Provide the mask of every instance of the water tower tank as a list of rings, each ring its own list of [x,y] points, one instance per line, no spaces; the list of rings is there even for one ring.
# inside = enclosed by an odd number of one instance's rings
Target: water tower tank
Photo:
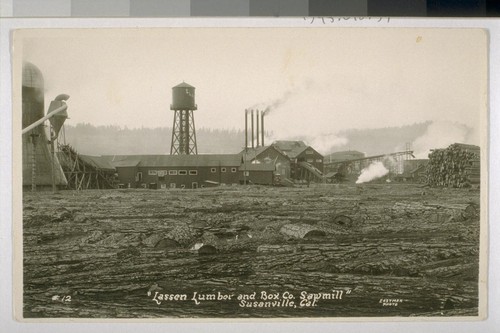
[[[172,103],[170,109],[173,110],[196,110],[197,106],[195,103],[195,87],[194,87],[184,82],[172,88]]]
[[[41,71],[34,65],[28,62],[24,62],[22,70],[22,123],[23,128],[26,127],[44,116],[44,80]]]

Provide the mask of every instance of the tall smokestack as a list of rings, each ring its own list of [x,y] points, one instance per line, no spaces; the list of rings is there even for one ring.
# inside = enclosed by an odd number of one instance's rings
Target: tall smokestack
[[[257,148],[259,147],[259,143],[260,139],[259,134],[259,112],[261,111],[257,110],[256,111],[256,144]]]
[[[261,111],[261,142],[262,146],[266,145],[264,143],[264,135],[265,137],[264,130],[264,119],[265,111]]]
[[[248,115],[248,111],[249,110],[245,109],[245,149],[249,148],[248,147],[248,119],[247,121]]]
[[[254,111],[252,108],[251,113],[251,141],[252,139],[251,143],[251,147],[254,148]]]

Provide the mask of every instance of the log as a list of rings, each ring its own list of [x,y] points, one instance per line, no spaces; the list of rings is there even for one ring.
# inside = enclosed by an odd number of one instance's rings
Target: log
[[[215,254],[218,252],[217,248],[212,245],[207,244],[203,244],[198,250],[198,254],[201,255],[210,255]]]
[[[220,242],[217,236],[216,236],[212,233],[208,232],[204,232],[202,236],[190,249],[195,251],[200,255],[208,255],[215,254],[220,251]]]
[[[177,248],[181,246],[178,242],[172,239],[168,238],[163,238],[156,243],[154,247],[158,249]]]
[[[398,216],[421,216],[426,217],[433,216],[436,222],[453,221],[459,221],[473,219],[479,217],[479,210],[477,205],[468,203],[466,204],[432,204],[416,202],[396,202],[391,209],[393,215]]]
[[[323,231],[317,229],[307,224],[286,224],[280,229],[280,233],[284,235],[302,239],[303,238],[316,238],[323,237],[327,234]]]
[[[145,246],[150,247],[155,247],[164,237],[165,236],[161,233],[157,233],[150,235],[151,236],[145,238],[142,242]]]
[[[169,239],[176,242],[181,246],[186,247],[190,245],[193,241],[196,236],[196,232],[186,223],[180,223],[175,226],[172,230],[167,233],[164,238]]]
[[[284,245],[262,245],[258,246],[257,251],[257,252],[266,253],[287,253],[300,251],[300,247],[296,245],[288,245],[282,244]]]
[[[353,221],[352,221],[351,217],[344,215],[338,215],[333,218],[333,223],[343,226],[348,227],[352,226]]]
[[[448,223],[435,223],[431,214],[446,216],[446,211],[472,202],[478,212],[479,191],[453,191],[429,188],[424,198],[418,185],[364,187],[365,194],[359,193],[355,186],[343,185],[294,189],[284,188],[257,191],[246,187],[227,187],[222,190],[164,192],[144,190],[109,191],[104,193],[121,196],[108,201],[100,199],[101,193],[93,191],[60,192],[64,200],[56,201],[42,193],[24,193],[25,202],[33,208],[24,210],[23,239],[24,313],[26,317],[79,318],[128,318],[169,316],[174,317],[243,316],[236,303],[207,302],[195,307],[191,302],[163,303],[161,307],[145,298],[148,291],[154,294],[156,290],[182,292],[218,290],[224,293],[238,293],[273,289],[277,291],[288,290],[297,295],[303,290],[323,292],[335,286],[353,287],[352,293],[340,302],[321,301],[319,307],[298,311],[283,309],[266,309],[252,312],[244,310],[247,317],[380,316],[381,312],[400,317],[427,315],[442,317],[440,303],[450,299],[457,314],[477,315],[478,257],[479,220]],[[209,230],[240,232],[243,225],[251,227],[252,239],[219,239],[217,246],[209,245],[199,254],[182,250],[166,252],[156,244],[174,241],[174,236],[189,239],[190,229],[175,228],[189,223],[195,235],[192,241],[210,240]],[[323,230],[336,240],[302,239],[280,233],[280,229],[286,224],[301,225],[303,217],[319,222],[306,228]],[[212,207],[213,201],[230,203],[233,208],[224,213],[208,211],[189,213],[189,207]],[[402,298],[412,300],[390,309],[375,307],[381,297]],[[356,228],[346,228],[333,222],[337,215],[344,215],[356,222]],[[53,295],[74,295],[71,306],[51,301]],[[58,208],[64,206],[75,215],[73,219],[60,218]],[[392,219],[394,206],[412,215]],[[88,218],[85,223],[76,223],[76,211]],[[140,244],[129,248],[131,240]],[[61,220],[55,223],[49,223],[54,218]],[[102,245],[97,242],[107,239]]]

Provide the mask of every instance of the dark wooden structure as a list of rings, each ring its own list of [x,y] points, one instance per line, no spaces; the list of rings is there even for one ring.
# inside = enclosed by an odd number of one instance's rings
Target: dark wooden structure
[[[100,157],[95,156],[83,155],[78,154],[74,148],[67,144],[65,145],[60,145],[58,156],[65,176],[67,180],[67,185],[68,189],[76,190],[93,189],[110,189],[116,187],[115,177],[116,169]]]
[[[324,166],[324,157],[312,147],[307,145],[302,141],[276,141],[272,144],[281,151],[287,156],[288,156],[291,162],[291,178],[295,180],[306,181],[323,182],[324,180],[323,174]]]

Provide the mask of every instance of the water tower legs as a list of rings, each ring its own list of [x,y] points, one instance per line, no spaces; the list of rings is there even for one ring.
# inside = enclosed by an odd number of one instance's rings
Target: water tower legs
[[[197,154],[197,148],[195,128],[193,110],[174,110],[174,118],[172,132],[172,138],[170,154],[173,155],[186,155]]]

